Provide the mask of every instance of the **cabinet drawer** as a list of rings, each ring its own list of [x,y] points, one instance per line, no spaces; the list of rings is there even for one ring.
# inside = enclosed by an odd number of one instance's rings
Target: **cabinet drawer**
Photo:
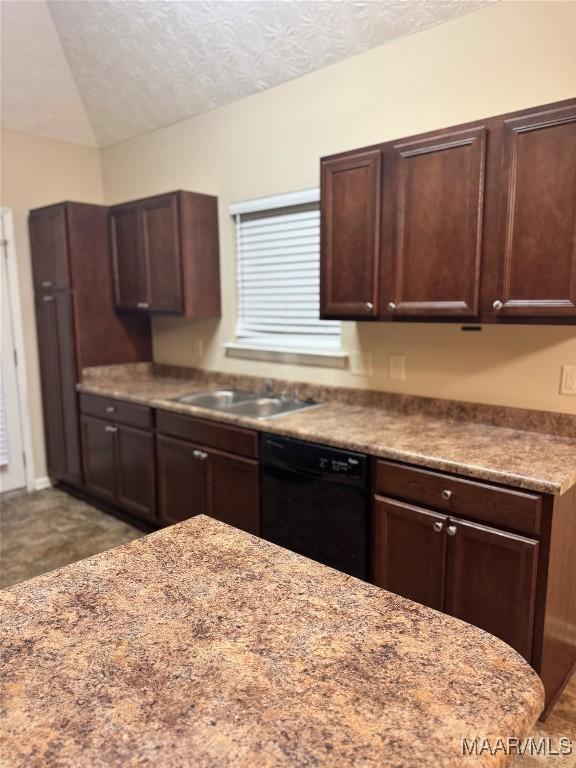
[[[417,469],[381,460],[376,461],[375,483],[375,493],[384,496],[398,498],[440,510],[450,514],[460,515],[481,521],[495,524],[525,533],[538,534],[540,530],[541,518],[541,497],[536,494],[508,489],[458,478],[426,470]]]
[[[164,411],[157,411],[157,432],[195,442],[205,446],[219,449],[231,453],[253,458],[258,458],[258,444],[257,433],[250,430],[222,424]]]
[[[80,393],[80,408],[82,413],[127,425],[143,428],[152,428],[153,424],[153,417],[152,410],[146,406],[139,405],[120,400],[83,393]]]

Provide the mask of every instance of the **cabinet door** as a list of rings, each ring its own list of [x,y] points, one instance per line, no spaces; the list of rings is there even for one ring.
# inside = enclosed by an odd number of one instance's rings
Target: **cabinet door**
[[[116,305],[119,309],[130,310],[146,310],[150,305],[149,288],[149,283],[145,258],[142,228],[142,215],[140,210],[136,205],[111,209],[111,237],[114,272]]]
[[[240,457],[210,451],[208,458],[208,514],[216,519],[258,536],[260,532],[260,513],[259,468],[258,462]]]
[[[355,153],[342,158],[322,160],[321,169],[321,315],[325,318],[373,318],[378,316],[380,245],[381,154],[378,150]]]
[[[206,514],[208,509],[207,500],[207,461],[197,457],[200,450],[197,445],[180,440],[159,435],[157,442],[158,490],[159,518],[164,522],[171,523],[178,522],[199,514]]]
[[[82,478],[78,411],[76,385],[77,377],[72,312],[72,300],[69,292],[56,292],[35,295],[39,357],[48,473],[52,479],[80,483]]]
[[[446,600],[446,612],[483,629],[500,638],[513,647],[529,661],[531,657],[538,554],[539,545],[537,541],[469,522],[450,519],[447,526],[448,549],[448,570]]]
[[[429,511],[394,500],[376,497],[374,507],[373,534],[373,582],[383,588],[438,610],[444,610],[446,540],[445,531],[447,516]]]
[[[150,309],[154,311],[183,312],[183,284],[180,253],[180,241],[178,227],[178,201],[175,195],[149,199],[141,206],[143,225],[144,246],[150,284]]]
[[[485,127],[481,127],[395,144],[386,151],[386,162],[390,172],[386,174],[384,185],[383,264],[383,312],[391,317],[472,317],[478,314],[485,154]]]
[[[36,290],[49,290],[64,289],[70,286],[67,227],[65,205],[32,212],[29,219],[29,230],[34,286]]]
[[[154,521],[156,514],[155,489],[156,491],[155,474],[154,439],[152,432],[125,426],[118,426],[116,450],[117,470],[117,499],[118,503],[134,514]]]
[[[106,421],[88,416],[82,414],[81,419],[85,487],[99,496],[110,501],[115,500],[117,487],[116,464],[116,441],[117,427]]]
[[[576,105],[547,111],[543,110],[504,122],[504,148],[501,211],[502,218],[499,245],[501,257],[499,282],[494,291],[492,306],[498,317],[515,316],[519,317],[558,316],[576,317]]]

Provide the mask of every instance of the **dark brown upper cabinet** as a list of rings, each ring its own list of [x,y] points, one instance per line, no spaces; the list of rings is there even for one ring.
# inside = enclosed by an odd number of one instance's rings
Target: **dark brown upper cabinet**
[[[382,247],[382,297],[383,311],[394,317],[474,317],[478,314],[486,132],[484,125],[462,131],[450,131],[428,137],[394,144],[386,150]]]
[[[219,251],[217,197],[181,191],[114,206],[110,209],[111,221],[112,253],[114,268],[116,307],[122,311],[176,314],[194,318],[219,317],[220,311]]]
[[[495,289],[492,295],[492,308],[499,318],[514,317],[576,317],[576,103],[555,109],[545,108],[503,121],[502,175],[499,242],[500,259]]]
[[[565,323],[576,323],[576,98],[324,158],[321,162],[321,316],[327,319],[376,319],[398,321]]]
[[[321,289],[321,315],[327,318],[377,318],[379,311],[379,297],[381,185],[381,173],[382,159],[380,150],[349,153],[346,157],[323,160],[321,168],[321,224],[322,228]]]
[[[69,253],[67,223],[67,211],[65,206],[59,205],[30,212],[29,225],[30,242],[33,257],[32,262],[34,287],[36,291],[67,289],[70,285]]]

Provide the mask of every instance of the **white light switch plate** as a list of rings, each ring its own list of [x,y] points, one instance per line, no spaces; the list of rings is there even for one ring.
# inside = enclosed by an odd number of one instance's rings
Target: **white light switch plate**
[[[576,365],[563,365],[562,369],[560,391],[561,394],[568,395],[576,395]]]
[[[405,366],[406,356],[403,354],[394,354],[389,356],[389,375],[391,379],[398,380],[405,380],[406,376]]]
[[[373,369],[373,358],[372,354],[364,354],[358,351],[350,352],[350,371],[353,375],[364,376],[368,376],[372,375]]]
[[[204,343],[202,339],[194,339],[192,342],[192,356],[196,359],[202,359],[204,352]]]

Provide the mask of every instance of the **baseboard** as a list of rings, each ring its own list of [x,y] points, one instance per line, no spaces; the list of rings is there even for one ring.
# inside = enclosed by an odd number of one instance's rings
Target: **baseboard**
[[[38,491],[46,489],[51,487],[52,485],[50,478],[47,476],[36,478],[33,481],[33,490]]]

